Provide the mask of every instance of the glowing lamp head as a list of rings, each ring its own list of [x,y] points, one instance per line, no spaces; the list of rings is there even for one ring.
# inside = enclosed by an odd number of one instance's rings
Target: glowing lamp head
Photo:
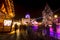
[[[25,18],[30,18],[30,16],[31,15],[27,14],[26,13]]]
[[[57,18],[58,16],[59,15],[54,15],[54,18]]]

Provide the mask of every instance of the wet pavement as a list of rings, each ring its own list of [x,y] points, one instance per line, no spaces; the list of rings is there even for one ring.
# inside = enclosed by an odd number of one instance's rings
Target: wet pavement
[[[50,35],[46,35],[48,34],[46,32],[48,31],[44,30],[40,31],[41,32],[37,31],[39,32],[30,30],[28,31],[29,30],[20,29],[22,30],[18,29],[17,28],[16,32],[15,32],[11,34],[0,34],[0,40],[58,40],[59,39],[60,40],[60,34],[56,32],[52,31],[50,31]],[[30,32],[29,33],[29,31],[30,31]]]

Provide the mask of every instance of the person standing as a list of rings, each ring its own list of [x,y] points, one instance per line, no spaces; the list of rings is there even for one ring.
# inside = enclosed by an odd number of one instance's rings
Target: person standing
[[[15,24],[15,33],[16,35],[16,31],[18,28],[17,24]]]

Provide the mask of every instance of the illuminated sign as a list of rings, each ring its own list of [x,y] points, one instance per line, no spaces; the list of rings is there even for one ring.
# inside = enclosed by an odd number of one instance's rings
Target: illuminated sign
[[[4,20],[4,26],[11,26],[12,24],[12,20]]]

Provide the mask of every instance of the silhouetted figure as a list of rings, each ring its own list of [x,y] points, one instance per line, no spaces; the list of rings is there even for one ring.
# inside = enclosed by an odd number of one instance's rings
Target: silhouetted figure
[[[18,29],[18,25],[16,23],[15,25],[15,40],[17,39],[17,36],[16,33],[17,35],[16,30]]]
[[[23,26],[24,31],[26,31],[26,27],[28,26],[24,25]]]
[[[29,39],[32,40],[33,40],[33,38],[32,27],[30,24],[27,28],[28,36]]]
[[[41,24],[38,28],[38,32],[42,35],[43,27]]]
[[[20,25],[20,30],[22,30],[22,25]]]
[[[53,31],[57,32],[56,31],[56,26],[57,26],[54,22],[52,25]]]
[[[47,35],[50,35],[50,30],[48,29],[50,29],[48,25],[47,25],[46,29],[47,33]]]
[[[16,32],[16,31],[18,28],[17,24],[15,24],[15,34]]]

